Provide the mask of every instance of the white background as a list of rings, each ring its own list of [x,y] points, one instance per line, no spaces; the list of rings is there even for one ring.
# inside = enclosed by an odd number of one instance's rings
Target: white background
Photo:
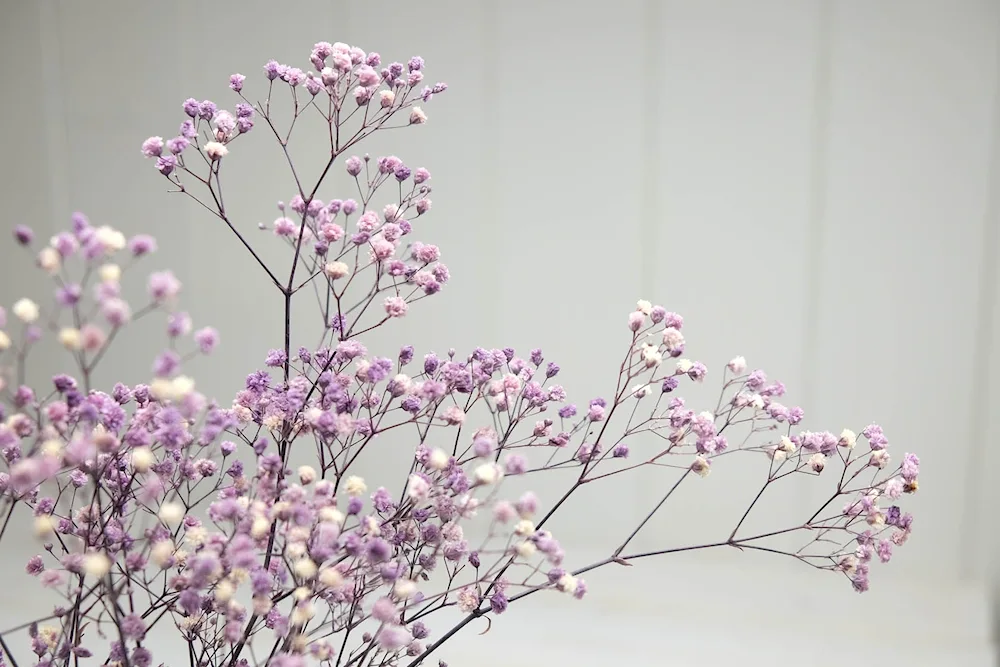
[[[173,135],[187,96],[233,105],[227,75],[240,70],[263,95],[261,65],[270,58],[305,68],[314,41],[346,41],[394,60],[423,55],[430,80],[446,80],[451,88],[425,107],[431,120],[419,130],[388,134],[367,148],[375,155],[391,152],[432,170],[435,208],[420,237],[440,245],[455,281],[394,332],[422,351],[502,346],[541,347],[565,369],[560,379],[579,401],[608,391],[625,339],[624,316],[641,297],[684,314],[690,354],[717,370],[736,353],[784,381],[816,430],[883,424],[897,454],[915,450],[923,462],[915,535],[864,597],[822,574],[732,552],[673,560],[593,577],[591,601],[538,600],[501,618],[488,637],[464,636],[449,657],[455,664],[548,664],[554,659],[594,665],[655,659],[678,665],[755,664],[990,665],[988,592],[1000,576],[994,475],[1000,464],[1000,329],[998,171],[1000,160],[1000,5],[988,0],[674,0],[450,2],[22,2],[6,1],[0,24],[5,158],[0,165],[4,227],[27,221],[45,236],[77,210],[131,233],[147,229],[161,241],[155,268],[172,267],[187,287],[187,306],[198,324],[216,324],[225,342],[218,355],[200,366],[202,390],[225,397],[279,340],[278,301],[266,306],[267,282],[216,221],[166,190],[137,147],[149,134]],[[255,223],[275,218],[274,202],[293,194],[279,155],[262,134],[231,153],[235,166],[229,193],[252,241]],[[648,475],[589,497],[559,527],[578,554],[603,554],[601,536],[660,497],[663,482]],[[673,529],[697,532],[747,499],[715,474],[642,539],[655,546]],[[139,335],[126,339],[101,380],[145,381],[151,349]],[[4,240],[0,294],[7,306],[23,292],[26,261]],[[32,584],[15,576],[15,588],[0,589],[0,620],[19,619]],[[817,485],[796,489],[779,512],[815,506],[827,490]],[[34,547],[2,553],[17,574]],[[44,358],[35,370],[41,378],[57,367]]]

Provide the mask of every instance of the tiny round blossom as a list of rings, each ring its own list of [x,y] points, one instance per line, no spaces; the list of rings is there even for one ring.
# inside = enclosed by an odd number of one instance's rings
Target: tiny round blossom
[[[707,477],[710,472],[710,465],[708,460],[701,455],[695,457],[694,461],[691,465],[690,470],[702,477]]]
[[[728,369],[734,374],[739,375],[745,371],[747,366],[745,358],[741,356],[736,356],[727,365]]]
[[[76,351],[80,349],[82,345],[82,338],[80,330],[72,327],[68,327],[60,330],[58,334],[58,339],[61,345],[67,349],[72,351]]]
[[[298,468],[298,476],[301,484],[308,485],[314,482],[317,477],[317,473],[315,469],[307,465],[303,465]]]
[[[184,517],[185,513],[184,506],[179,503],[171,502],[161,504],[158,512],[158,516],[163,522],[169,526],[175,526],[180,524]]]
[[[152,136],[145,140],[142,145],[141,150],[142,154],[147,158],[159,157],[162,153],[164,146],[164,141],[162,137],[158,136]]]
[[[844,429],[842,432],[838,441],[838,445],[852,450],[856,445],[857,438],[855,433],[848,429]]]
[[[450,464],[450,456],[444,450],[437,448],[432,451],[428,460],[428,463],[431,468],[437,470],[445,470]]]
[[[140,473],[148,472],[148,471],[156,460],[152,451],[149,447],[141,446],[143,447],[137,447],[131,451],[130,461],[134,470]]]
[[[425,112],[419,107],[413,107],[410,114],[409,119],[410,124],[424,124],[427,120],[427,116]]]
[[[475,477],[480,483],[488,485],[496,483],[502,476],[502,471],[496,464],[488,463],[477,467],[475,471]]]
[[[12,310],[13,314],[24,323],[29,324],[34,322],[38,319],[40,312],[38,305],[33,301],[24,297],[13,304]]]
[[[106,283],[116,283],[120,280],[122,272],[120,267],[116,264],[104,264],[99,269],[98,273],[102,281]]]
[[[386,312],[389,317],[397,318],[405,316],[409,307],[405,300],[401,297],[397,296],[390,296],[385,299],[384,306]]]
[[[363,478],[356,476],[349,476],[345,482],[345,490],[348,495],[356,497],[362,495],[368,490]]]
[[[338,261],[327,263],[324,267],[324,272],[330,279],[335,280],[343,278],[350,273],[349,267],[345,262]]]
[[[87,575],[99,579],[107,575],[110,570],[111,562],[107,556],[101,552],[90,552],[84,555],[82,563],[82,570]]]
[[[194,332],[193,338],[202,354],[210,354],[218,344],[219,338],[219,333],[213,328],[209,327],[205,327]]]
[[[61,255],[57,250],[51,247],[46,247],[39,252],[37,260],[39,266],[48,273],[53,275],[57,273],[61,265]]]
[[[220,160],[228,154],[228,148],[221,143],[214,141],[210,141],[205,144],[204,147],[205,152],[211,160],[215,161]]]
[[[127,244],[127,240],[123,233],[109,226],[105,225],[96,229],[94,235],[107,254],[112,254],[125,248]]]

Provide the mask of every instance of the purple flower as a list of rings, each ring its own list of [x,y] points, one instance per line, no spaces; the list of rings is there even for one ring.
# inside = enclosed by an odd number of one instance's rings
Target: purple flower
[[[368,542],[367,547],[367,553],[369,560],[378,563],[385,561],[391,556],[392,550],[389,544],[384,539],[376,538]]]
[[[154,136],[145,140],[142,145],[141,150],[142,154],[147,158],[158,157],[161,155],[164,147],[164,141],[162,137]]]
[[[13,234],[17,243],[23,246],[30,245],[34,237],[34,233],[31,228],[23,224],[19,224],[14,229]]]
[[[140,640],[145,637],[146,630],[146,626],[142,617],[136,614],[130,614],[121,619],[119,626],[123,635],[130,639]]]
[[[911,483],[916,480],[919,474],[919,458],[915,455],[911,453],[906,453],[901,466],[901,475],[904,480]]]
[[[218,344],[219,336],[217,331],[213,328],[209,327],[205,327],[194,332],[194,339],[202,354],[210,354]]]
[[[265,362],[266,365],[270,367],[281,367],[287,362],[287,356],[284,350],[273,349],[268,352]]]
[[[45,570],[41,556],[36,555],[31,557],[25,567],[25,572],[30,575],[37,576]]]
[[[492,612],[499,615],[505,612],[508,606],[508,601],[504,594],[498,589],[490,598],[490,605]]]
[[[345,164],[347,172],[352,176],[358,176],[361,172],[363,168],[363,162],[358,156],[352,156],[347,159]]]

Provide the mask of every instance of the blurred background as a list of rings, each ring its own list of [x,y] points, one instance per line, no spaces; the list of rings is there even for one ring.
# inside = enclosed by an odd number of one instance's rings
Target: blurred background
[[[1000,463],[1000,301],[997,266],[1000,256],[1000,4],[994,0],[712,0],[332,2],[178,2],[3,0],[0,21],[3,226],[30,223],[44,240],[79,209],[95,223],[156,235],[161,249],[146,269],[172,268],[185,286],[185,306],[198,325],[216,325],[224,344],[194,371],[202,391],[225,401],[281,338],[280,305],[267,280],[216,219],[174,194],[138,152],[143,138],[176,133],[184,98],[211,99],[232,109],[229,73],[248,74],[247,95],[267,94],[261,67],[270,58],[305,69],[313,42],[342,41],[381,53],[385,62],[423,55],[429,81],[447,81],[449,89],[426,105],[427,125],[377,137],[363,151],[396,155],[433,173],[434,208],[418,235],[440,246],[454,279],[442,294],[413,308],[403,324],[368,345],[389,356],[404,341],[423,352],[488,347],[541,348],[564,368],[560,380],[579,403],[612,391],[619,361],[628,344],[625,318],[640,297],[684,314],[689,356],[709,365],[708,409],[724,364],[737,354],[789,387],[788,404],[805,408],[807,429],[835,431],[881,423],[897,457],[914,450],[923,460],[914,535],[889,566],[874,568],[872,591],[859,596],[841,579],[773,558],[710,552],[592,574],[585,603],[537,595],[495,622],[487,637],[472,629],[441,656],[454,665],[635,664],[702,665],[994,665],[992,608],[1000,591],[996,472]],[[606,535],[622,533],[663,494],[663,480],[646,474],[596,491],[570,508],[556,532],[579,565],[606,555]],[[279,215],[274,205],[295,193],[279,151],[260,128],[230,153],[229,208],[254,245],[275,246],[256,226]],[[715,473],[679,499],[641,539],[644,547],[719,534],[749,501],[760,471]],[[42,604],[22,565],[38,546],[4,544],[13,583],[0,585],[0,629]],[[147,381],[157,329],[130,331],[98,377],[102,383]],[[33,261],[6,238],[0,249],[0,303],[6,306],[34,289],[25,278]],[[798,517],[821,504],[830,487],[816,483],[793,488],[768,512]],[[324,152],[303,130],[290,148],[304,166]],[[31,377],[45,379],[65,361],[56,355],[35,358]],[[385,462],[369,462],[365,473],[376,476]],[[409,450],[387,455],[405,462]]]

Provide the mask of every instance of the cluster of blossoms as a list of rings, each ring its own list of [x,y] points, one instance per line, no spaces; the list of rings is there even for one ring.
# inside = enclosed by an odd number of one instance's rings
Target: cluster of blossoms
[[[251,104],[243,94],[245,76],[233,74],[229,85],[241,99],[233,114],[208,101],[187,100],[179,136],[147,139],[141,149],[167,181],[223,221],[273,282],[285,312],[285,344],[268,352],[228,405],[208,400],[181,370],[192,355],[210,353],[219,341],[214,328],[197,329],[178,307],[179,281],[168,271],[148,276],[148,303],[133,311],[119,287],[135,260],[155,251],[154,239],[93,226],[81,215],[37,252],[37,265],[53,282],[56,297],[49,313],[27,298],[0,312],[0,418],[0,539],[15,512],[29,512],[40,547],[24,568],[59,599],[51,615],[0,631],[0,659],[18,665],[14,631],[25,630],[39,667],[75,664],[91,656],[124,667],[153,665],[148,635],[155,626],[171,626],[195,665],[418,665],[473,619],[502,615],[516,600],[546,589],[583,599],[588,588],[581,575],[598,567],[693,549],[731,546],[782,553],[813,567],[840,573],[859,591],[867,590],[872,561],[886,562],[910,534],[912,519],[895,502],[918,487],[919,460],[908,453],[893,467],[883,432],[877,425],[838,434],[799,430],[804,411],[781,404],[786,389],[737,357],[725,367],[721,398],[711,411],[695,412],[677,393],[684,382],[704,382],[708,367],[686,358],[682,316],[641,300],[627,318],[628,341],[613,392],[577,406],[555,380],[561,369],[538,350],[488,349],[419,355],[408,345],[386,357],[367,349],[361,335],[407,313],[411,303],[441,291],[450,277],[436,246],[412,240],[413,221],[430,210],[429,172],[391,156],[374,159],[351,154],[353,145],[380,128],[423,124],[427,117],[415,102],[427,102],[446,85],[424,86],[421,58],[382,67],[379,55],[346,45],[319,43],[310,56],[315,73],[271,62],[263,67],[269,90],[265,103]],[[763,488],[728,534],[712,543],[633,553],[628,546],[684,480],[703,478],[741,452],[767,469]],[[287,156],[298,188],[269,228],[290,248],[291,264],[281,272],[264,262],[227,212],[221,193],[222,166],[238,156],[228,146],[256,125],[266,124]],[[562,545],[545,524],[581,486],[645,467],[663,468],[673,483],[660,501],[596,563],[571,569]],[[94,387],[94,369],[129,321],[157,311],[165,315],[168,346],[154,359],[148,384]],[[743,523],[769,486],[797,474],[835,479],[829,499],[808,518],[766,534],[743,534]],[[410,439],[414,455],[397,491],[369,484],[355,473],[357,458],[382,435]],[[314,185],[305,189],[290,158],[291,129],[318,117],[328,129],[330,160]],[[38,392],[25,385],[25,362],[48,333],[67,349],[74,370]],[[306,286],[315,292],[324,331],[318,346],[294,346],[288,308]],[[569,468],[570,484],[554,499],[505,492],[505,478]],[[359,199],[317,198],[336,163],[355,181]],[[280,132],[270,96],[287,84],[293,100],[287,132]],[[459,623],[431,634],[430,619],[448,608],[464,613]],[[787,552],[763,545],[776,536],[801,535],[801,548]],[[32,231],[18,226],[15,242],[35,249]],[[313,456],[309,465],[292,465],[292,449]],[[391,199],[376,207],[379,192]]]

